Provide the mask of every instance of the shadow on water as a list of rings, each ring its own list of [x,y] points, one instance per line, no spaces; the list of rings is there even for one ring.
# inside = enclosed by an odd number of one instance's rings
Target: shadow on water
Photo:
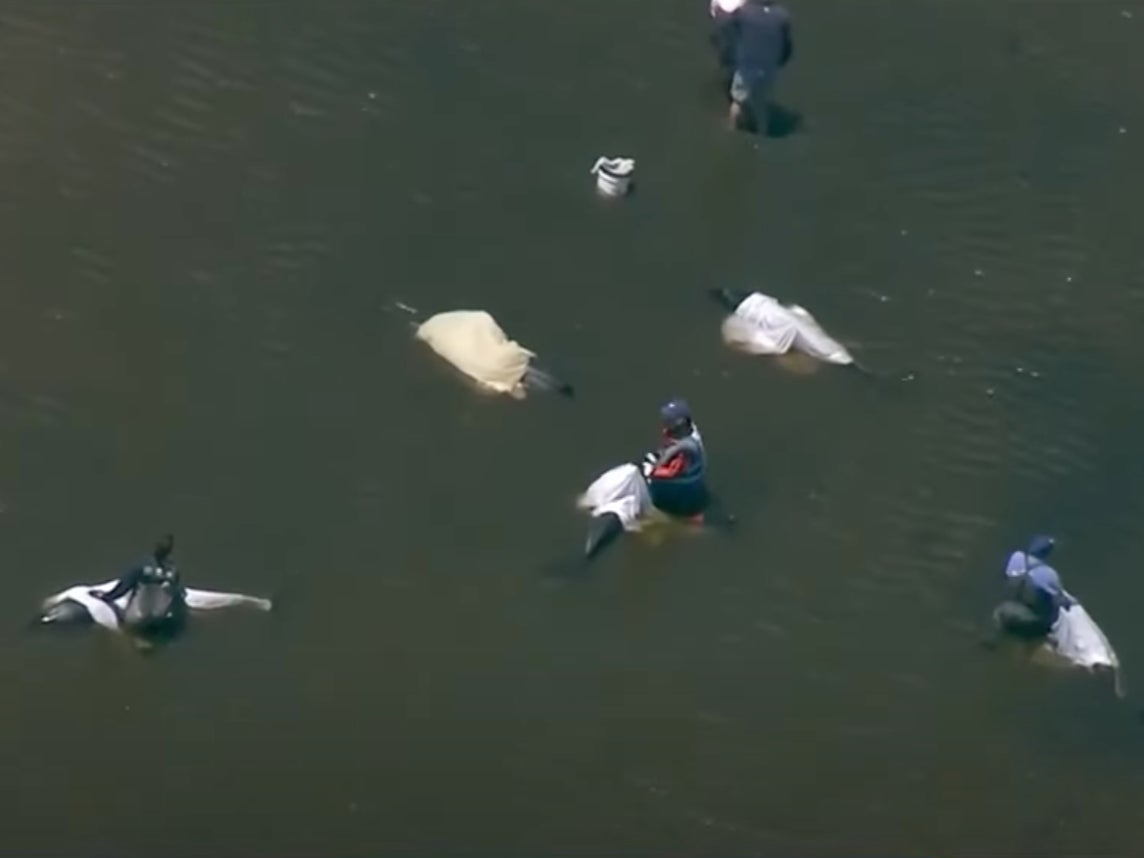
[[[772,102],[767,105],[767,114],[764,132],[759,134],[758,122],[752,110],[747,110],[740,118],[738,128],[739,132],[771,139],[782,139],[793,135],[802,129],[804,122],[803,114],[795,110]]]
[[[765,132],[765,137],[779,139],[789,137],[803,130],[805,123],[803,113],[780,104],[772,103],[769,109]]]

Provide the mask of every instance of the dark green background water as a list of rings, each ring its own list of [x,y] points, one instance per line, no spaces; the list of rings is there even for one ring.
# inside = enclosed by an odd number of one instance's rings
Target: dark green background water
[[[6,2],[0,5],[0,563],[3,576],[0,851],[15,855],[704,855],[1143,854],[1144,730],[1105,685],[979,650],[1006,552],[1036,529],[1057,534],[1059,569],[1120,650],[1131,694],[1144,654],[1139,618],[1144,277],[1137,201],[1144,189],[1144,7],[1138,2],[796,2],[797,55],[777,95],[805,118],[800,133],[762,143],[723,131],[701,0],[585,2],[112,2]],[[585,525],[572,500],[595,474],[651,443],[659,400],[676,393],[690,399],[710,447],[712,481],[741,519],[737,536],[623,544],[587,580],[552,580],[543,571],[579,546]],[[41,597],[70,583],[108,579],[170,528],[192,583],[279,596],[277,614],[205,617],[176,647],[144,659],[107,635],[31,635],[24,626]],[[487,308],[514,336],[564,367],[582,392],[576,403],[479,398],[413,340],[394,298],[425,309]],[[917,379],[877,383],[835,370],[804,377],[725,351],[704,288],[752,286],[808,306],[870,365]],[[601,153],[637,157],[639,194],[610,207],[595,199],[587,169]]]

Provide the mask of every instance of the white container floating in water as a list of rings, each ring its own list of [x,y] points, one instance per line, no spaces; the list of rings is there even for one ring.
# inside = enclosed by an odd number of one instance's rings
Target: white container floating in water
[[[635,165],[635,160],[628,158],[617,158],[599,157],[593,166],[590,172],[596,176],[597,189],[602,195],[612,197],[624,196],[629,192]]]

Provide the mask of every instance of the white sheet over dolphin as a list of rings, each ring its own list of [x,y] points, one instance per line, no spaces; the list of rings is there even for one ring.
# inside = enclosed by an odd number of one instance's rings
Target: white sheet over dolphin
[[[654,511],[647,484],[639,468],[629,462],[606,471],[594,480],[578,500],[578,507],[589,511],[593,517],[612,514],[617,517],[625,530],[632,531],[639,530],[643,523]]]
[[[578,499],[577,506],[589,512],[592,517],[584,553],[586,558],[591,558],[622,533],[638,531],[652,520],[666,518],[654,507],[647,483],[639,467],[630,462],[615,467],[601,474]]]
[[[109,592],[117,582],[117,578],[99,585],[75,585],[46,598],[41,605],[41,623],[48,623],[72,621],[86,614],[93,622],[109,630],[118,631],[122,628],[121,618],[131,596],[125,595],[111,605],[91,592]],[[273,603],[269,599],[236,593],[186,588],[184,592],[186,606],[193,611],[210,611],[234,607],[247,607],[263,611],[270,611]]]
[[[458,310],[435,314],[417,327],[416,337],[427,344],[439,355],[486,390],[523,399],[529,390],[553,390],[568,395],[572,394],[571,386],[555,378],[552,374],[538,366],[536,354],[508,337],[489,312],[476,310]]]
[[[843,345],[829,336],[806,309],[796,304],[784,305],[771,296],[756,291],[746,295],[729,290],[713,290],[712,295],[731,313],[722,324],[722,336],[727,345],[746,353],[760,355],[779,355],[794,350],[828,363],[843,365],[854,364],[854,358]]]
[[[1074,666],[1089,670],[1108,668],[1115,671],[1119,671],[1119,658],[1104,633],[1080,603],[1069,594],[1074,604],[1062,609],[1048,637],[1042,646],[1057,657]]]

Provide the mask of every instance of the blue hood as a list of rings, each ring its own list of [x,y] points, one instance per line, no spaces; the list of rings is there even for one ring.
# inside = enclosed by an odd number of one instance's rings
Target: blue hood
[[[1044,561],[1052,551],[1055,545],[1055,541],[1051,536],[1045,535],[1036,535],[1030,541],[1026,550],[1028,555],[1039,560]]]

